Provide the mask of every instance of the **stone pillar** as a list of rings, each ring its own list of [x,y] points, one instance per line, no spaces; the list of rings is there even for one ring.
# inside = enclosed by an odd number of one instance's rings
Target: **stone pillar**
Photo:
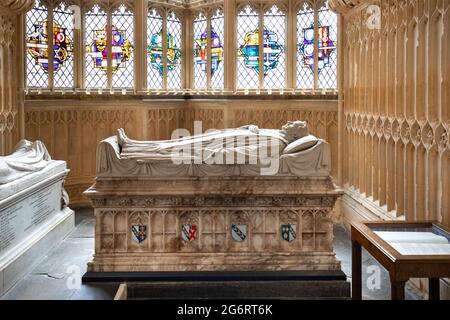
[[[18,61],[19,51],[23,49],[21,45],[23,40],[18,36],[24,33],[22,31],[21,16],[34,5],[34,0],[2,0],[0,3],[0,101],[0,156],[11,152],[14,146],[23,135],[23,84],[21,71],[24,68],[19,68],[16,62]]]
[[[225,59],[224,63],[225,69],[225,91],[230,92],[234,92],[236,88],[236,41],[235,37],[236,23],[236,5],[235,0],[224,1],[224,9],[225,31],[225,40],[224,51]]]

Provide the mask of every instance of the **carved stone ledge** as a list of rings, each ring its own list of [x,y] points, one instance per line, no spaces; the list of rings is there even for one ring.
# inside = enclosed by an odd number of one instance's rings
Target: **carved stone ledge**
[[[169,197],[165,196],[145,197],[141,196],[125,197],[97,197],[90,200],[94,208],[101,207],[121,207],[126,208],[130,207],[149,208],[166,208],[204,207],[243,207],[266,206],[289,207],[332,207],[337,199],[336,195],[328,196],[286,196],[282,197],[276,196],[241,197],[221,196],[203,196],[181,197]]]
[[[443,122],[424,120],[410,119],[402,117],[388,117],[377,115],[354,113],[345,113],[346,128],[347,132],[364,136],[375,136],[386,141],[392,141],[396,143],[400,141],[406,145],[410,143],[417,147],[422,147],[426,150],[437,148],[440,154],[450,150],[450,145],[449,141],[450,133],[450,128],[447,123]]]
[[[299,178],[290,176],[276,177],[220,177],[159,179],[155,178],[124,178],[120,179],[97,177],[96,184],[84,193],[91,201],[94,208],[96,220],[96,248],[93,262],[88,264],[88,271],[93,272],[118,271],[184,271],[287,270],[340,270],[340,265],[332,252],[333,218],[331,214],[337,198],[343,194],[342,190],[336,188],[330,178],[312,177]]]
[[[35,1],[33,0],[2,0],[0,3],[0,13],[3,14],[18,15],[26,12],[33,8]]]
[[[356,7],[362,4],[370,2],[374,2],[375,1],[363,0],[328,0],[328,4],[331,10],[337,13],[345,14],[347,13]]]

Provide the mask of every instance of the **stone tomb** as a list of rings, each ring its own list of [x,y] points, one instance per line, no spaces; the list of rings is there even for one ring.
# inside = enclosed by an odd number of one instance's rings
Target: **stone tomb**
[[[193,178],[171,178],[99,179],[85,194],[91,198],[95,211],[96,223],[94,260],[88,264],[88,271],[93,272],[195,271],[296,270],[340,270],[340,265],[333,251],[333,223],[331,215],[336,199],[341,195],[341,191],[336,189],[330,178],[268,177],[211,177]]]
[[[33,143],[23,140],[12,155],[0,158],[0,296],[4,293],[26,274],[27,274],[38,260],[74,228],[74,213],[68,206],[68,199],[63,188],[64,180],[69,171],[65,161],[56,161],[51,159],[42,143],[38,141]]]
[[[309,135],[307,124],[301,121],[289,122],[279,130],[262,129],[252,125],[164,141],[137,141],[128,138],[123,130],[118,130],[118,135],[100,142],[97,151],[97,176],[95,184],[84,193],[92,201],[96,219],[94,260],[88,265],[88,272],[207,271],[340,270],[340,265],[333,251],[333,223],[331,215],[336,199],[343,194],[334,184],[330,175],[329,143]],[[216,159],[233,155],[232,160],[242,155],[243,163],[209,163],[202,158],[205,154]],[[279,163],[272,175],[265,174],[265,163]],[[247,161],[258,155],[256,162]],[[179,153],[181,147],[188,152]],[[260,155],[271,155],[267,159]]]

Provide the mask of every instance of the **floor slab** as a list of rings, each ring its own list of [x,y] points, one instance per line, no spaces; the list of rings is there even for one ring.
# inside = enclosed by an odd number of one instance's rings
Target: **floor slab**
[[[91,260],[94,252],[94,229],[95,221],[92,209],[88,208],[76,209],[75,221],[77,227],[62,243],[53,249],[45,256],[41,260],[33,270],[16,284],[13,288],[0,299],[37,299],[42,300],[46,299],[53,300],[94,300],[113,299],[119,284],[107,284],[103,283],[89,284],[81,284],[81,277],[86,271],[87,262]],[[386,270],[364,250],[363,252],[363,299],[375,300],[390,299],[390,287],[389,276]],[[342,270],[351,282],[351,244],[349,232],[342,226],[338,225],[334,230],[334,249],[338,258],[342,264]],[[372,270],[379,270],[380,276],[379,286],[371,282],[367,285]],[[406,292],[406,299],[421,299],[414,292],[407,287]]]

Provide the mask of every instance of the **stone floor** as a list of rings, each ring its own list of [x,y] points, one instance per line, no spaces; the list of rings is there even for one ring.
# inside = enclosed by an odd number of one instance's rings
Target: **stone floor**
[[[86,264],[94,253],[94,218],[92,209],[77,209],[76,214],[76,228],[63,242],[57,245],[37,263],[32,272],[26,276],[5,294],[0,299],[48,299],[69,300],[92,299],[112,299],[119,285],[84,285],[80,283],[80,278],[86,270]],[[369,276],[368,272],[380,271],[380,281],[369,281],[376,288],[369,289],[367,285],[363,287],[363,299],[390,299],[389,275],[368,253],[363,252],[363,283],[366,284]],[[338,258],[342,263],[343,270],[351,282],[351,247],[349,233],[341,226],[335,226],[334,248]],[[407,285],[406,294],[406,299],[421,299]]]

